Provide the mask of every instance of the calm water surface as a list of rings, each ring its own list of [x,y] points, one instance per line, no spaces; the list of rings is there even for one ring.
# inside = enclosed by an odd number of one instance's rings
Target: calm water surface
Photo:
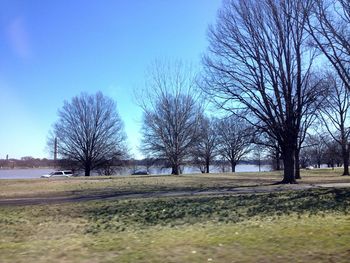
[[[41,175],[47,174],[53,171],[53,169],[41,169],[37,168],[29,169],[18,169],[14,168],[16,169],[1,169],[0,172],[0,179],[31,179],[40,178]]]

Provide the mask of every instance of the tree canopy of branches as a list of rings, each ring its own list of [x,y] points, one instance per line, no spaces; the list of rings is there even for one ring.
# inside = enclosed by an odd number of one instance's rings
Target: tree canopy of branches
[[[143,132],[142,148],[146,155],[158,158],[166,158],[170,163],[172,170],[172,174],[178,175],[181,171],[180,166],[190,159],[193,146],[198,142],[200,125],[202,117],[202,110],[193,94],[193,90],[195,83],[195,78],[188,66],[180,62],[172,63],[157,62],[152,66],[147,84],[147,89],[143,94],[140,104],[144,112],[142,134]]]
[[[230,162],[231,166],[231,171],[235,173],[235,169],[238,162],[252,150],[252,131],[250,126],[243,120],[238,118],[237,116],[233,115],[228,118],[222,119],[218,121],[216,125],[218,145],[218,151],[221,156]]]
[[[53,126],[52,136],[49,139],[48,144],[57,137],[58,154],[61,158],[73,161],[81,168],[85,170],[85,176],[89,176],[91,171],[104,165],[114,158],[119,158],[126,153],[126,149],[125,144],[126,136],[124,132],[123,123],[117,111],[116,104],[111,98],[104,96],[101,92],[91,95],[84,93],[72,98],[71,102],[65,101],[63,107],[58,112],[59,119]]]
[[[347,89],[350,90],[350,0],[315,0],[313,11],[314,16],[311,17],[308,22],[309,26],[308,28],[313,38],[315,44],[328,60],[338,74]]]
[[[224,2],[224,6],[219,13],[216,26],[210,27],[209,32],[210,45],[208,53],[204,60],[205,69],[203,90],[213,96],[221,107],[232,112],[236,110],[246,110],[247,114],[243,116],[258,129],[267,134],[278,142],[281,150],[284,163],[284,177],[281,183],[295,183],[295,155],[298,148],[298,142],[302,126],[306,116],[315,113],[321,94],[318,83],[312,71],[312,65],[314,58],[314,53],[308,42],[308,33],[304,30],[311,11],[312,0],[230,0]]]

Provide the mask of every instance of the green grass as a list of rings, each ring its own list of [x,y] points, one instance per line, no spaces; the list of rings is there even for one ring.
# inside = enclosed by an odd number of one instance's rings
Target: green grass
[[[345,215],[349,212],[350,202],[350,192],[346,189],[331,189],[329,190],[311,190],[299,192],[290,192],[240,196],[210,197],[180,198],[167,198],[147,200],[131,200],[125,201],[107,202],[100,206],[88,208],[84,211],[93,222],[94,230],[91,232],[97,232],[101,229],[113,229],[115,230],[124,229],[130,225],[140,227],[156,225],[167,225],[172,226],[180,224],[190,224],[198,222],[205,222],[209,220],[213,222],[219,222],[234,223],[243,221],[253,217],[263,218],[267,216],[272,217],[282,215],[296,214],[300,215],[305,214],[341,213]]]
[[[159,198],[140,200],[99,201],[63,204],[14,207],[0,207],[0,262],[178,262],[333,262],[347,262],[350,255],[350,191],[346,189],[317,189],[304,191],[249,195],[242,196]]]
[[[270,221],[257,221],[251,220],[236,224],[215,224],[211,223],[182,226],[176,228],[164,227],[156,227],[145,230],[129,230],[122,233],[118,232],[105,232],[94,235],[70,235],[54,236],[50,239],[43,240],[37,239],[25,243],[7,244],[5,254],[2,246],[1,262],[205,262],[209,261],[220,262],[347,262],[349,254],[349,219],[342,216],[327,216],[321,218],[314,216],[312,218],[306,217],[297,218],[293,217],[282,217],[278,220]]]

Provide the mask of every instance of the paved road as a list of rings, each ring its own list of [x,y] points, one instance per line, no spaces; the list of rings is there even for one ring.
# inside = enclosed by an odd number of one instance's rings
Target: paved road
[[[350,188],[350,183],[330,183],[326,184],[306,184],[284,185],[271,185],[248,187],[242,187],[222,189],[182,191],[168,191],[146,192],[125,192],[119,193],[97,194],[92,194],[75,196],[51,197],[39,197],[17,198],[0,199],[0,206],[21,206],[30,205],[51,204],[55,204],[71,202],[77,202],[97,200],[113,200],[134,199],[138,199],[168,197],[204,196],[242,195],[274,192],[293,191],[299,191],[308,189],[325,188]]]

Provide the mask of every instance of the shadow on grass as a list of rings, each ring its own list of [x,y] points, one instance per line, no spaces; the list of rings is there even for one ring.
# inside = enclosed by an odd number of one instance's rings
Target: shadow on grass
[[[292,213],[301,214],[336,213],[347,214],[350,210],[350,191],[347,189],[315,189],[304,191],[248,195],[242,196],[208,197],[165,198],[159,199],[116,201],[101,204],[97,203],[93,206],[86,209],[84,213],[89,218],[90,224],[86,232],[95,233],[101,230],[122,231],[131,225],[140,227],[154,225],[168,225],[173,226],[177,225],[211,221],[218,222],[239,222],[255,217],[261,218],[269,216],[273,217],[277,216],[288,215]]]
[[[80,197],[89,196],[94,197],[92,196],[111,197],[121,195],[146,194],[152,194],[170,192],[190,192],[213,191],[226,191],[243,188],[251,188],[265,186],[271,186],[276,184],[264,181],[261,182],[255,182],[255,184],[249,183],[244,184],[243,182],[240,182],[235,185],[229,185],[221,186],[223,185],[213,186],[207,186],[203,185],[193,186],[165,186],[149,185],[137,186],[137,189],[133,190],[127,189],[129,188],[123,189],[110,188],[104,189],[89,189],[75,190],[69,191],[69,194],[75,196]]]

